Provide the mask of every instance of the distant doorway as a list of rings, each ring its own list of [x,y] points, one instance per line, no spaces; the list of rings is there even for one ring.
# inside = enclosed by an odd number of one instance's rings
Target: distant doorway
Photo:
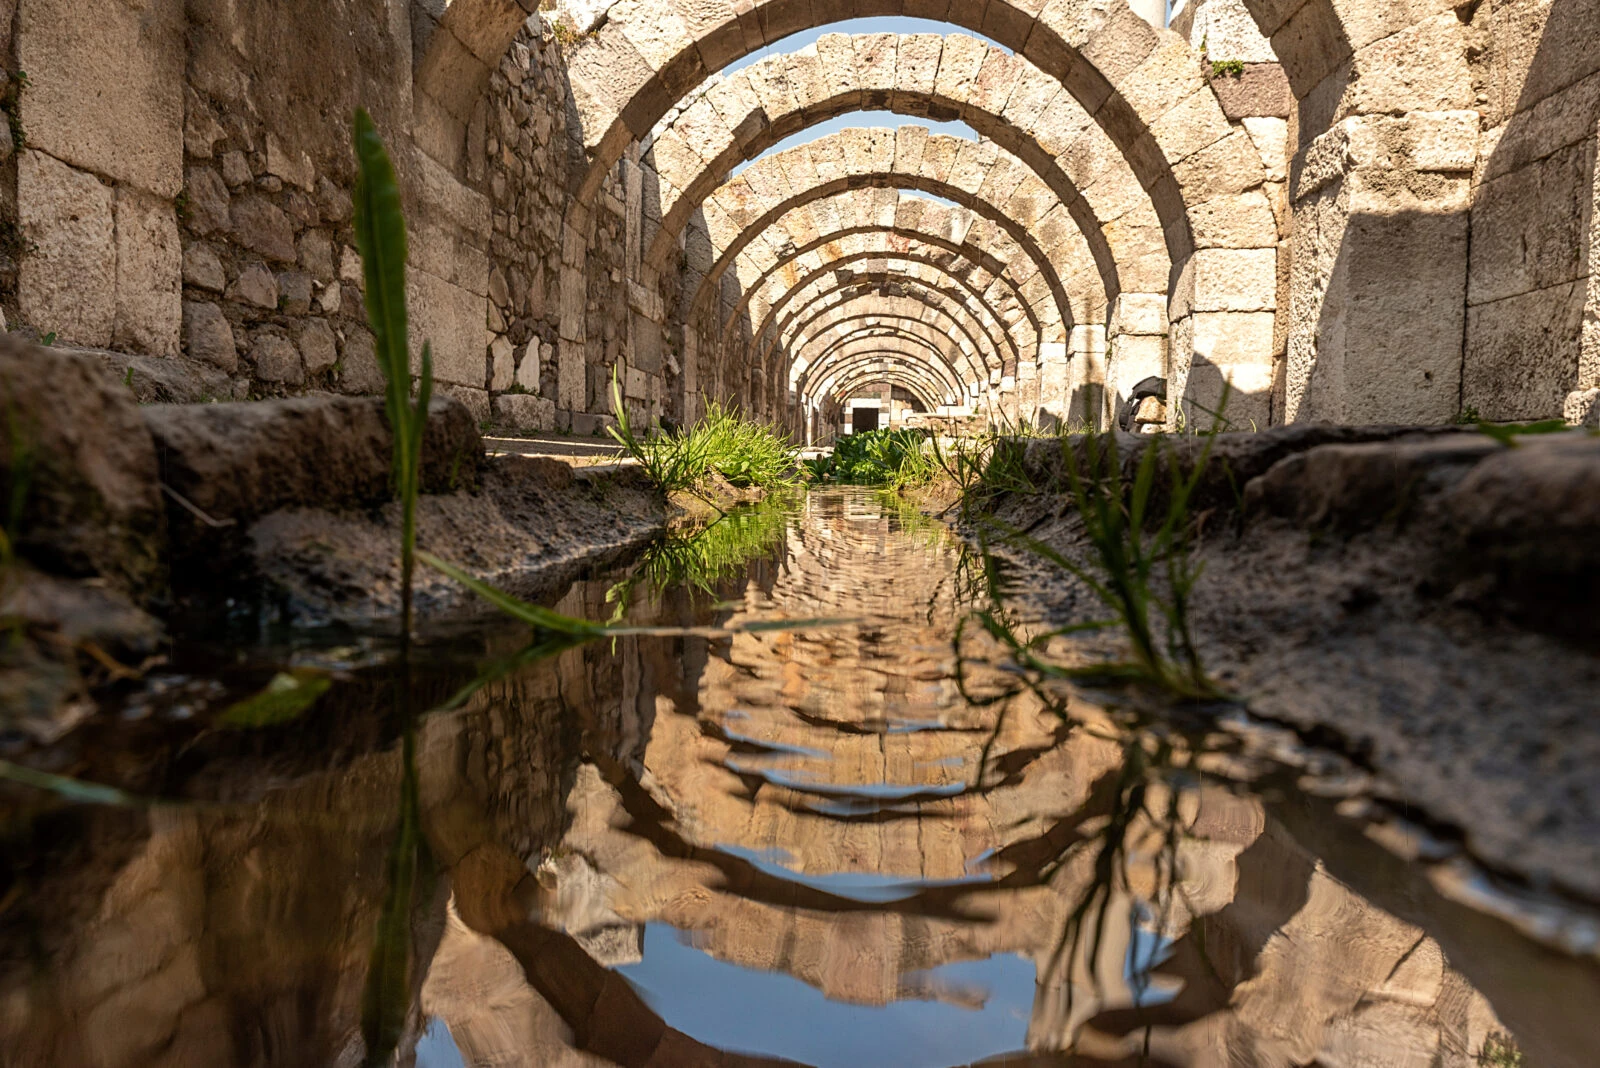
[[[880,409],[876,407],[869,408],[863,407],[855,407],[852,413],[852,427],[853,433],[863,433],[878,430],[880,423]]]

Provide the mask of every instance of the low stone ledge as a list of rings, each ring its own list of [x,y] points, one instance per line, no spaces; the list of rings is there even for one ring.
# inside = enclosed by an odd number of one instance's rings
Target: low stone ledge
[[[161,405],[144,408],[145,421],[154,440],[161,480],[176,498],[169,502],[168,512],[175,559],[204,565],[239,548],[237,534],[254,519],[280,509],[296,507],[340,508],[377,506],[392,498],[392,443],[382,399],[316,396],[245,404]],[[476,487],[485,450],[474,419],[459,402],[444,396],[433,401],[423,443],[422,492],[443,493]]]
[[[166,515],[159,488],[156,458],[151,436],[129,391],[111,378],[97,360],[83,353],[31,345],[13,335],[0,336],[0,482],[7,501],[16,493],[23,505],[12,535],[17,553],[45,571],[69,577],[105,579],[137,600],[147,601],[165,586]]]

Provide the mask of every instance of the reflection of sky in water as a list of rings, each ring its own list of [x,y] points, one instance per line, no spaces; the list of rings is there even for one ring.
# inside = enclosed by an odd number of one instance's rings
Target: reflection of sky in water
[[[920,987],[982,988],[989,994],[983,1009],[965,1010],[934,1002],[902,1001],[881,1008],[832,1002],[808,984],[787,974],[761,972],[722,962],[683,942],[671,926],[650,923],[644,934],[644,961],[618,969],[668,1025],[719,1049],[793,1059],[820,1068],[940,1068],[1023,1049],[1034,997],[1036,975],[1032,963],[1011,955],[948,965],[917,975]]]
[[[743,859],[766,873],[788,881],[863,903],[881,904],[904,900],[928,888],[984,884],[994,881],[991,874],[976,874],[956,879],[928,880],[866,872],[841,872],[811,875],[795,871],[784,862],[794,859],[787,851],[776,849],[757,851],[727,844],[717,845],[718,851]]]
[[[417,1044],[415,1064],[417,1068],[465,1068],[464,1060],[456,1046],[447,1025],[443,1019],[435,1017],[430,1020],[424,1034]]]

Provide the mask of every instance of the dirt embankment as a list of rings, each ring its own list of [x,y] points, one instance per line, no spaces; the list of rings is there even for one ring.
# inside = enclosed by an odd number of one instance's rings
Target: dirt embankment
[[[1207,668],[1258,715],[1280,721],[1343,750],[1376,773],[1384,793],[1464,832],[1470,848],[1486,862],[1600,901],[1600,565],[1600,438],[1581,432],[1519,438],[1510,447],[1478,432],[1384,428],[1296,427],[1220,437],[1189,512],[1203,569],[1189,615]],[[1005,492],[991,503],[994,518],[1082,562],[1091,558],[1066,482],[1060,446],[1040,442],[1029,447],[1024,465],[1035,492]],[[1026,550],[998,544],[995,550],[1011,565],[1016,595],[1053,622],[1096,620],[1109,614],[1085,585]],[[1123,472],[1130,477],[1148,439],[1123,438]],[[1200,442],[1170,444],[1182,468],[1193,464]],[[1085,655],[1111,654],[1113,642],[1078,649]]]
[[[0,336],[0,523],[8,536],[0,562],[0,620],[24,639],[0,646],[0,730],[52,738],[93,712],[93,684],[159,654],[177,621],[384,627],[399,611],[399,507],[391,491],[390,439],[381,399],[319,396],[256,403],[139,405],[128,380],[95,354],[39,348]],[[577,473],[559,461],[514,457],[487,458],[477,426],[460,401],[435,400],[424,439],[419,545],[520,596],[537,598],[559,590],[584,568],[625,553],[654,535],[664,523],[665,504],[637,472]],[[471,594],[438,574],[419,569],[417,607],[424,622],[483,611]]]

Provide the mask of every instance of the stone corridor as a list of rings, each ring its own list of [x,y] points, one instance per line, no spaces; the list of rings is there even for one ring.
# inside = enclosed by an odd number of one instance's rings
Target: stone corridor
[[[61,346],[96,350],[148,400],[220,400],[379,389],[351,225],[349,118],[367,106],[398,158],[411,225],[410,284],[416,344],[432,340],[440,382],[480,419],[508,430],[596,432],[611,419],[613,374],[635,420],[692,421],[710,399],[727,401],[819,444],[837,435],[853,402],[894,407],[893,421],[1173,428],[1204,420],[1230,384],[1228,418],[1238,428],[1304,422],[1443,424],[1466,418],[1600,420],[1600,185],[1595,165],[1600,109],[1600,6],[1592,0],[1138,0],[560,0],[302,0],[263,6],[223,0],[9,0],[0,7],[9,136],[0,191],[0,303],[8,326]],[[906,33],[852,32],[866,17],[906,19]]]

